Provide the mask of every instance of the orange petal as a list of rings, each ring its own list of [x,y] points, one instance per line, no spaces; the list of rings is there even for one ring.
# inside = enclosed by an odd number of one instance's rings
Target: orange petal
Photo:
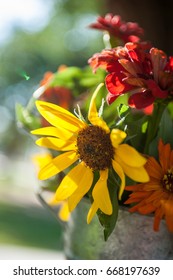
[[[158,148],[159,150],[159,156],[161,165],[164,173],[168,172],[167,171],[170,167],[170,157],[171,149],[170,144],[168,144],[164,145],[161,139],[159,142]]]

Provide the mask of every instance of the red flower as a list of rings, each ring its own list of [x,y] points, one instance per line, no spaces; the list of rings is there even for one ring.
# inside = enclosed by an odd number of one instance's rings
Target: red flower
[[[109,32],[109,34],[121,40],[123,44],[127,42],[136,42],[140,41],[140,38],[144,33],[143,29],[136,23],[134,22],[126,22],[122,21],[120,16],[118,15],[114,15],[110,13],[107,13],[104,18],[100,16],[97,18],[97,22],[89,25],[89,27]]]
[[[152,47],[146,43],[128,43],[123,47],[118,47],[111,50],[105,50],[89,59],[89,63],[95,72],[98,67],[104,68],[109,73],[106,77],[106,85],[109,92],[107,98],[108,103],[110,104],[119,96],[126,93],[129,93],[129,105],[138,109],[143,109],[153,104],[155,100],[172,97],[173,93],[173,57],[168,59],[166,54],[162,51]]]

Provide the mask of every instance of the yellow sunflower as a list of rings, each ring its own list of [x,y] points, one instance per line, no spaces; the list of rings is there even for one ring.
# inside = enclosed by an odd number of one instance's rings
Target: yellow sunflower
[[[119,192],[120,199],[125,186],[125,174],[137,182],[147,182],[149,178],[144,166],[147,160],[133,148],[126,144],[121,144],[126,137],[126,133],[118,129],[114,129],[110,130],[105,121],[100,117],[96,107],[95,100],[97,93],[103,84],[99,84],[91,99],[88,115],[89,124],[73,115],[72,113],[57,105],[42,101],[36,101],[37,108],[40,113],[52,126],[42,128],[32,131],[33,134],[42,135],[46,135],[36,141],[36,145],[63,152],[49,161],[48,163],[41,168],[38,175],[39,179],[44,180],[53,176],[73,165],[72,168],[63,179],[58,187],[54,198],[58,201],[67,200],[70,212],[75,208],[80,201],[88,192],[92,185],[95,171],[99,172],[100,176],[92,191],[93,202],[89,211],[87,218],[88,224],[91,220],[99,208],[106,215],[111,215],[113,210],[107,185],[108,174],[111,167],[117,173],[121,180]]]
[[[126,187],[127,190],[132,191],[129,199],[124,203],[129,204],[135,204],[130,210],[130,212],[138,212],[145,215],[147,214],[154,213],[154,222],[153,227],[155,231],[158,231],[161,219],[165,217],[166,223],[169,230],[173,233],[173,150],[171,150],[170,144],[163,145],[163,143],[161,139],[158,146],[159,154],[159,162],[153,157],[149,158],[146,164],[146,169],[150,177],[150,181],[149,182]]]
[[[68,221],[70,214],[68,206],[68,204],[67,200],[58,202],[57,201],[55,198],[54,194],[50,201],[46,202],[50,205],[53,206],[55,205],[59,207],[58,215],[59,219],[65,222]],[[51,154],[49,153],[44,153],[42,154],[38,154],[34,155],[32,159],[37,168],[41,169],[42,168],[47,165],[50,161],[51,160],[53,159]]]
[[[49,203],[50,206],[54,206],[54,205],[59,207],[58,215],[59,219],[65,222],[67,222],[69,220],[70,214],[69,208],[68,205],[68,201],[66,200],[58,202],[57,201],[54,195],[53,197]]]

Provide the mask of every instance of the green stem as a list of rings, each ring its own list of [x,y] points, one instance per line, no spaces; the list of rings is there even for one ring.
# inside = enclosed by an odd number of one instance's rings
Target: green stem
[[[28,103],[26,107],[27,111],[32,112],[33,108],[35,107],[35,102],[37,100],[33,97],[32,96],[28,102]]]
[[[154,106],[153,112],[151,116],[149,116],[148,125],[146,133],[146,139],[145,143],[144,152],[146,154],[148,154],[149,150],[149,146],[150,144],[154,139],[157,135],[158,129],[159,129],[160,121],[162,117],[162,115],[167,105],[166,103],[161,102],[159,103],[155,103]]]

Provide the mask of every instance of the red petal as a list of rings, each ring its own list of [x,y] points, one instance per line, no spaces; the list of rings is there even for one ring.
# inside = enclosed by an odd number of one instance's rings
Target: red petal
[[[168,63],[166,65],[164,70],[166,70],[172,72],[173,70],[173,56],[172,56],[170,57],[169,58]]]
[[[152,92],[147,91],[145,92],[136,93],[130,96],[128,101],[129,105],[130,106],[134,108],[141,109],[145,108],[149,106],[154,103],[155,97],[150,93]]]
[[[114,49],[107,50],[106,48],[106,50],[102,50],[102,52],[100,53],[95,53],[88,61],[88,62],[93,69],[95,73],[98,67],[102,68],[108,71],[109,72],[113,72],[122,70],[123,68],[118,62],[118,58],[119,58],[116,53],[116,50]]]
[[[119,74],[115,73],[111,73],[106,76],[106,85],[109,92],[114,95],[118,96],[122,94],[127,92],[133,88],[131,85],[127,84],[121,80],[125,77],[124,74],[120,73]]]
[[[151,115],[153,111],[154,106],[153,105],[152,103],[151,105],[150,105],[145,108],[143,109],[145,110],[143,110],[146,115]]]
[[[114,95],[109,92],[107,95],[106,100],[109,105],[113,103],[118,97],[119,96]]]
[[[168,94],[168,91],[164,90],[161,90],[159,86],[158,86],[154,80],[146,80],[146,83],[148,87],[151,91],[153,96],[156,98],[167,98]]]

